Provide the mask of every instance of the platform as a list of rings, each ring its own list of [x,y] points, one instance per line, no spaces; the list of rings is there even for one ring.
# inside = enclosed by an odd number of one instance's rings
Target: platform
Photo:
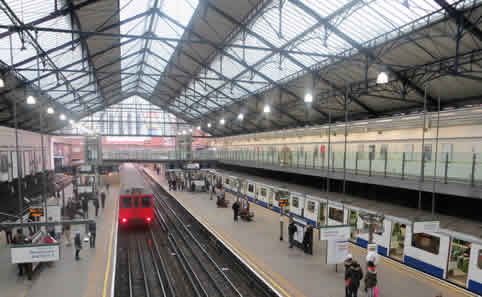
[[[233,222],[231,208],[224,209],[215,207],[215,199],[210,200],[208,193],[198,193],[171,191],[171,195],[184,205],[193,215],[207,226],[216,234],[266,280],[284,296],[303,297],[325,297],[344,296],[344,277],[342,265],[338,265],[338,273],[333,265],[325,265],[321,256],[320,242],[315,240],[313,256],[304,254],[300,249],[289,249],[287,239],[287,231],[285,227],[285,241],[279,242],[279,223],[280,217],[276,213],[252,203],[251,210],[255,212],[254,222]],[[378,286],[382,297],[398,297],[402,296],[419,297],[435,296],[440,293],[445,297],[469,296],[467,291],[463,290],[389,259],[383,258],[378,265]],[[352,244],[351,251],[354,257],[364,266],[365,250]],[[152,177],[158,181],[164,188],[168,188],[164,178],[148,170]],[[359,296],[364,296],[364,292],[360,289]],[[315,229],[314,239],[319,238]],[[285,216],[285,226],[287,226],[287,220]]]
[[[0,238],[0,260],[2,264],[0,268],[0,285],[1,291],[0,296],[5,297],[50,297],[54,296],[69,297],[91,297],[110,296],[111,272],[113,265],[113,246],[117,201],[119,186],[111,186],[106,201],[105,209],[100,208],[98,217],[96,218],[97,230],[96,249],[89,249],[89,242],[83,242],[83,248],[80,253],[81,260],[75,261],[75,251],[73,245],[67,247],[64,237],[62,239],[60,261],[56,262],[49,266],[44,263],[34,274],[31,282],[25,276],[21,277],[17,276],[18,269],[16,265],[10,264],[10,251],[6,244],[4,234]],[[72,241],[76,231],[80,231],[83,239],[85,235],[85,226],[72,226]],[[91,202],[89,208],[89,218],[95,218],[95,210]]]

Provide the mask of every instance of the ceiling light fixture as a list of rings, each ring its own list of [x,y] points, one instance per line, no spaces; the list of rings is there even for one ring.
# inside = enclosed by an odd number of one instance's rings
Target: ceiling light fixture
[[[238,118],[241,122],[244,118],[244,116],[241,112],[238,116]]]
[[[62,121],[66,120],[66,117],[63,113],[62,115],[61,113],[60,118]]]
[[[0,88],[4,88],[5,86],[5,82],[3,78],[0,78]]]
[[[36,100],[34,96],[30,95],[29,95],[26,100],[26,102],[28,105],[32,105],[36,104]]]
[[[55,111],[54,110],[52,107],[48,107],[47,109],[47,113],[50,114],[54,114]]]
[[[220,124],[223,125],[225,124],[225,119],[223,118],[220,119]]]
[[[211,123],[208,123],[207,126],[209,129],[211,127]]]
[[[201,126],[198,126],[197,129],[200,130],[201,130]]]
[[[313,97],[311,93],[307,93],[306,95],[305,93],[304,102],[307,103],[312,103],[313,101]]]
[[[388,77],[387,73],[382,71],[378,74],[376,83],[379,84],[384,84],[388,83]]]
[[[270,113],[271,111],[271,110],[270,106],[266,104],[264,107],[263,112],[266,113]]]

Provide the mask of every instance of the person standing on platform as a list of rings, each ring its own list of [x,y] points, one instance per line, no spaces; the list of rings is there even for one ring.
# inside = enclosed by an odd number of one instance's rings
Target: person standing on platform
[[[350,274],[349,276],[350,269],[352,262],[352,255],[348,253],[347,257],[344,262],[345,274],[345,297],[350,297],[349,285],[350,283]]]
[[[66,241],[66,246],[71,246],[71,229],[70,225],[65,225],[64,232],[65,237]]]
[[[74,239],[75,251],[76,249],[75,256],[75,260],[79,260],[80,259],[79,255],[80,251],[82,248],[82,241],[80,236],[80,232],[77,232]]]
[[[288,228],[289,242],[290,246],[288,247],[292,248],[294,243],[294,235],[297,231],[297,228],[294,222],[293,218],[290,218],[290,222]]]
[[[88,216],[88,200],[85,196],[82,201],[82,207],[84,219],[86,219]]]
[[[106,196],[105,192],[101,192],[101,206],[103,210],[105,207],[105,202]]]
[[[11,229],[7,229],[6,231],[5,229],[6,235],[6,239],[7,245],[12,244],[13,242],[12,234],[12,230]]]
[[[373,262],[369,261],[367,265],[367,269],[365,279],[365,291],[367,292],[367,296],[370,297],[374,297],[375,295],[375,288],[377,284],[377,273],[375,264]]]
[[[98,198],[95,198],[93,202],[95,209],[95,216],[98,216],[99,204]]]
[[[233,208],[234,217],[234,221],[238,221],[239,208],[240,208],[239,202],[237,200],[233,203],[232,210]]]
[[[47,224],[46,230],[47,228],[47,233],[51,235],[54,239],[55,237],[55,225],[51,224],[49,224],[48,226]],[[49,222],[52,222],[54,218],[50,217],[48,219]]]
[[[96,223],[94,222],[89,224],[90,240],[90,248],[95,248],[96,234]]]
[[[13,240],[13,244],[24,244],[25,242],[25,237],[21,228],[19,228],[18,230],[17,228],[17,233],[14,237]],[[18,276],[22,276],[25,270],[26,273],[26,270],[25,263],[19,263],[18,265],[19,273],[18,271]]]
[[[304,252],[310,254],[312,254],[313,233],[313,229],[311,225],[308,225],[304,235],[303,242]]]
[[[108,183],[104,186],[106,186],[106,191],[109,193],[110,184]]]
[[[349,297],[357,297],[358,291],[360,284],[360,282],[363,277],[363,273],[361,267],[358,263],[357,261],[353,260],[351,265],[349,269],[349,280],[350,278],[349,287]]]

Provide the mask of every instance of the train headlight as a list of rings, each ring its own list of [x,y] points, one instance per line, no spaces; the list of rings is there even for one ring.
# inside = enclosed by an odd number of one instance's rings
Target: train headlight
[[[127,223],[127,218],[122,218],[121,222],[122,220],[122,223]]]
[[[146,220],[149,224],[151,222],[151,218],[149,217],[147,217]]]

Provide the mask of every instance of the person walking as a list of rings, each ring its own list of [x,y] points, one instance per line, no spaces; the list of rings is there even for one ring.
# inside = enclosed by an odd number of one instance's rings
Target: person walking
[[[109,192],[110,184],[108,183],[106,183],[105,187],[106,185],[106,191]]]
[[[350,297],[349,284],[350,286],[350,277],[349,272],[350,274],[350,269],[352,262],[352,255],[348,253],[347,257],[344,262],[345,274],[344,273],[345,279],[345,297]]]
[[[236,200],[232,207],[234,215],[234,221],[238,221],[239,208],[240,208],[239,202]]]
[[[367,296],[370,297],[375,297],[375,288],[377,284],[377,276],[376,265],[371,261],[369,261],[367,265],[367,269],[365,279],[365,291],[367,292]]]
[[[353,260],[351,266],[350,264],[349,273],[349,277],[350,281],[349,286],[349,297],[357,297],[358,291],[360,285],[360,281],[361,281],[363,277],[363,273],[361,267],[358,263],[357,261]]]
[[[294,235],[297,231],[297,227],[294,222],[293,218],[290,218],[290,222],[288,227],[289,243],[290,244],[289,247],[292,248],[294,243]]]
[[[97,223],[93,222],[89,224],[90,240],[90,248],[95,248],[96,234],[96,224]]]
[[[99,204],[98,198],[95,198],[93,202],[95,209],[95,216],[98,216]]]
[[[106,196],[105,192],[101,192],[101,206],[103,210],[105,208],[105,204]]]
[[[80,236],[80,232],[76,232],[75,239],[74,237],[75,253],[75,260],[79,260],[80,259],[79,255],[80,251],[82,248],[82,241]]]

